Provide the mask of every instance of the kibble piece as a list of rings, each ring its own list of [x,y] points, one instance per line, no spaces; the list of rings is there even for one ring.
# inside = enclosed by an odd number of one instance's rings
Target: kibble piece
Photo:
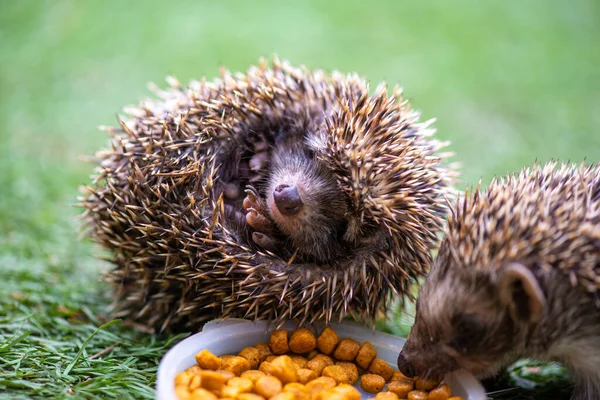
[[[353,361],[355,358],[360,348],[360,344],[354,340],[345,338],[340,341],[337,346],[333,354],[334,358],[341,361]]]
[[[189,390],[186,386],[182,386],[180,385],[181,386],[176,386],[175,389],[176,397],[180,400],[188,400],[191,398],[191,394]]]
[[[294,363],[298,368],[298,369],[303,368],[305,367],[308,361],[307,359],[301,356],[297,355],[291,355],[290,357]]]
[[[242,390],[238,387],[228,386],[224,386],[220,393],[222,399],[223,398],[231,398],[236,399],[242,392]]]
[[[240,388],[242,393],[249,392],[251,392],[253,388],[254,384],[253,383],[250,379],[246,378],[238,377],[234,377],[227,382],[227,386]]]
[[[463,400],[463,398],[459,396],[454,396],[452,397],[451,397],[447,400]]]
[[[317,346],[320,351],[324,354],[329,355],[333,352],[337,344],[339,339],[337,334],[332,328],[326,327],[321,333],[317,339]]]
[[[355,364],[350,362],[338,361],[335,365],[339,366],[344,369],[349,379],[349,384],[352,385],[356,383],[358,379],[359,375],[358,369],[357,368]]]
[[[407,379],[402,379],[400,380],[392,380],[388,385],[387,390],[397,394],[399,398],[403,399],[407,397],[408,393],[414,389],[414,385],[412,381]]]
[[[227,380],[225,376],[216,371],[204,370],[200,375],[202,388],[212,391],[220,391],[224,387]]]
[[[214,370],[220,369],[221,365],[221,360],[216,356],[208,350],[205,349],[196,354],[195,357],[197,363],[199,367],[203,369]]]
[[[266,375],[262,372],[258,370],[250,370],[243,372],[240,376],[240,377],[248,379],[253,382],[255,382],[261,377]]]
[[[305,384],[317,378],[318,376],[316,372],[310,369],[304,368],[302,368],[297,370],[298,382],[302,384]]]
[[[266,375],[270,375],[271,373],[271,362],[267,361],[263,361],[260,365],[258,370],[264,374]]]
[[[250,363],[245,358],[238,356],[227,356],[229,357],[221,358],[222,362],[221,365],[221,369],[232,372],[237,376],[239,376],[244,372],[250,370]]]
[[[381,392],[376,395],[375,400],[398,400],[399,398],[400,397],[396,394],[392,392],[388,391],[384,392]]]
[[[410,400],[428,400],[428,393],[424,391],[418,390],[414,390],[410,392],[409,392],[407,396],[407,399]]]
[[[403,373],[395,369],[391,380],[392,381],[410,380],[412,381],[415,379],[406,377]]]
[[[235,377],[235,375],[233,372],[224,370],[218,370],[214,372],[216,372],[223,376],[225,379],[225,381],[229,381],[231,379]]]
[[[306,368],[311,369],[317,373],[317,375],[321,375],[324,368],[331,365],[335,365],[333,361],[330,357],[325,355],[319,354],[306,363]]]
[[[200,375],[194,375],[190,381],[188,388],[191,392],[192,391],[200,387],[201,385],[201,379]]]
[[[369,366],[372,361],[376,356],[377,352],[369,342],[364,342],[361,346],[356,356],[355,361],[357,365],[366,370]]]
[[[251,393],[243,393],[238,396],[238,400],[264,400],[266,399],[262,396],[257,394]]]
[[[260,358],[260,354],[258,350],[254,347],[246,347],[239,352],[238,355],[239,356],[246,359],[249,363],[251,369],[256,369],[258,366]]]
[[[307,360],[311,360],[312,359],[319,354],[320,354],[319,351],[315,350],[314,350],[310,352],[306,355]]]
[[[307,391],[306,387],[302,384],[295,382],[291,383],[287,383],[283,388],[283,392],[287,392],[292,393],[295,395],[295,399],[298,400],[309,400],[310,398]]]
[[[294,393],[287,392],[285,393],[280,393],[270,398],[270,400],[296,400],[296,397]]]
[[[193,400],[217,400],[218,398],[215,394],[203,388],[199,388],[192,391],[190,399]]]
[[[341,384],[334,388],[333,387],[333,391],[344,396],[344,399],[349,400],[360,400],[361,398],[360,392],[355,388],[352,386],[348,384]]]
[[[349,382],[349,378],[347,374],[343,368],[337,365],[332,365],[334,366],[329,366],[325,367],[322,373],[322,376],[329,377],[333,378],[337,384],[343,384],[341,383],[348,384]]]
[[[190,372],[193,374],[200,374],[200,373],[203,369],[201,368],[197,365],[193,365],[186,370]]]
[[[381,391],[385,385],[385,379],[379,375],[373,374],[363,374],[360,380],[361,388],[369,393],[377,393]]]
[[[381,376],[388,382],[390,381],[394,373],[394,369],[386,362],[380,358],[375,358],[371,363],[368,369],[369,373],[376,374]]]
[[[295,365],[289,356],[284,355],[277,358],[271,364],[271,374],[279,379],[284,384],[297,381],[297,374]]]
[[[268,344],[264,342],[260,342],[262,343],[259,343],[254,346],[259,352],[259,362],[263,362],[267,356],[272,355],[272,354],[271,350]]]
[[[266,398],[269,398],[274,396],[281,392],[282,388],[282,383],[276,377],[272,376],[265,376],[258,379],[255,383],[255,387],[254,389],[255,393],[260,395]]]
[[[192,372],[188,371],[183,371],[176,375],[175,380],[175,386],[183,386],[187,388],[191,380],[191,379],[194,375]]]
[[[433,380],[428,380],[424,379],[421,377],[417,377],[415,380],[415,386],[417,390],[426,391],[427,391],[431,390],[439,385],[439,381]]]
[[[274,355],[270,355],[266,357],[264,361],[271,362],[279,356]]]
[[[316,348],[317,342],[315,336],[311,330],[306,328],[301,328],[294,331],[291,335],[289,341],[289,349],[293,352],[297,354],[303,354],[308,353]]]
[[[308,392],[313,396],[317,393],[321,392],[325,390],[335,388],[336,384],[335,380],[329,377],[320,377],[309,382],[305,385]]]
[[[270,338],[270,343],[269,341],[270,348],[273,354],[278,355],[284,354],[289,351],[288,338],[288,330],[284,329],[280,329],[282,330],[277,330],[273,332]]]
[[[450,385],[444,384],[432,389],[429,393],[429,400],[447,400],[450,398],[451,394],[451,390],[449,386]]]

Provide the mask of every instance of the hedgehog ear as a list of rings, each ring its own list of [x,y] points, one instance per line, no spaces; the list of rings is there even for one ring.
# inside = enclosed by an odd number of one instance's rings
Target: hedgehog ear
[[[537,280],[531,271],[520,263],[511,263],[501,269],[498,278],[497,285],[499,292],[500,299],[509,309],[512,315],[513,319],[524,322],[534,323],[538,322],[542,314],[546,300]]]

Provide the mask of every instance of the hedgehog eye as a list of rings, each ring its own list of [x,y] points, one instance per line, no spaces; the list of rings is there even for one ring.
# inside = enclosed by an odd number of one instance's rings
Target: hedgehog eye
[[[453,326],[454,336],[448,345],[460,352],[465,353],[467,352],[469,348],[473,348],[481,339],[484,333],[484,327],[480,318],[474,314],[455,314],[451,320],[452,326]]]

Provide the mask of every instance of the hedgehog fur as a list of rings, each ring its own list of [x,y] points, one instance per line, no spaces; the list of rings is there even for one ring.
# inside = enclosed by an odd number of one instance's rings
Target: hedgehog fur
[[[103,127],[112,137],[112,149],[96,153],[97,173],[92,184],[83,189],[84,218],[94,239],[108,251],[115,268],[107,274],[116,289],[115,313],[154,329],[194,328],[215,317],[239,317],[277,321],[293,319],[301,323],[352,316],[362,321],[372,320],[388,303],[390,293],[407,295],[409,286],[427,271],[447,210],[445,198],[450,193],[455,167],[445,164],[446,153],[438,151],[447,144],[433,139],[429,121],[422,124],[396,87],[391,97],[383,84],[370,96],[368,83],[357,76],[296,68],[275,58],[270,67],[264,60],[244,74],[223,71],[220,80],[193,82],[186,88],[170,77],[170,88],[163,90],[153,87],[156,97],[124,110],[129,116],[120,118],[118,127]],[[296,178],[291,195],[286,184],[271,187],[275,180]],[[301,213],[289,204],[303,203]]]

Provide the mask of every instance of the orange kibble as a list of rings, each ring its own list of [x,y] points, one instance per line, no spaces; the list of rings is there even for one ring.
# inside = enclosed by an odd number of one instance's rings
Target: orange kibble
[[[288,338],[288,330],[284,329],[280,329],[282,330],[277,330],[272,333],[269,342],[270,348],[273,354],[278,355],[284,354],[289,351]]]
[[[391,381],[409,380],[413,381],[415,379],[406,377],[403,373],[397,370],[394,370],[393,377],[392,375]]]
[[[233,372],[224,370],[218,370],[214,372],[216,372],[221,375],[225,378],[225,381],[229,381],[231,379],[235,377],[235,375]]]
[[[361,376],[360,383],[362,389],[369,393],[377,393],[381,391],[385,385],[385,379],[379,375],[373,374],[365,374]]]
[[[375,400],[398,400],[399,398],[400,397],[396,394],[392,392],[388,391],[384,392],[382,392],[378,393],[375,397]]]
[[[227,381],[226,377],[222,374],[215,371],[205,370],[200,374],[201,382],[201,386],[205,389],[212,391],[218,391],[222,389]]]
[[[260,358],[260,354],[258,350],[254,347],[246,347],[239,352],[238,355],[239,356],[246,359],[249,363],[250,364],[250,368],[253,369],[257,368]]]
[[[317,346],[320,351],[324,354],[329,355],[333,352],[337,344],[339,339],[337,334],[332,328],[326,327],[321,333],[317,339]]]
[[[190,399],[193,400],[217,400],[218,398],[215,394],[203,388],[199,388],[192,391]]]
[[[191,394],[187,386],[177,386],[175,387],[175,391],[176,397],[180,400],[187,400],[191,399]]]
[[[355,360],[356,364],[362,368],[367,369],[374,358],[376,357],[377,353],[373,346],[368,342],[364,342],[360,347]]]
[[[336,382],[336,384],[348,384],[349,378],[347,374],[343,368],[337,365],[332,365],[334,366],[329,366],[325,367],[322,373],[322,376],[333,378]]]
[[[451,397],[447,400],[462,400],[464,399],[460,396],[454,396],[452,397]]]
[[[274,355],[270,355],[265,358],[263,362],[264,362],[264,361],[271,362],[279,356]]]
[[[338,394],[341,394],[345,400],[360,400],[361,398],[360,392],[355,388],[352,386],[348,384],[341,384],[336,387],[332,389],[332,390]]]
[[[303,354],[308,353],[316,348],[317,342],[315,336],[312,331],[306,328],[300,328],[293,332],[290,337],[289,342],[289,349],[293,352],[297,354]]]
[[[260,362],[264,361],[267,356],[272,355],[272,354],[271,350],[268,344],[264,342],[262,342],[255,345],[254,346],[259,352],[259,362]]]
[[[360,344],[354,340],[345,338],[340,341],[337,346],[333,354],[334,358],[340,361],[353,361],[355,358],[360,348]]]
[[[271,364],[270,371],[271,375],[277,377],[284,384],[297,381],[297,374],[295,365],[289,356],[284,355],[276,358]]]
[[[400,380],[392,380],[388,385],[387,390],[394,393],[398,395],[398,397],[404,399],[408,394],[408,393],[414,389],[414,385],[412,381],[407,379]]]
[[[264,400],[266,399],[262,396],[257,394],[251,393],[241,393],[238,397],[237,399],[240,400]]]
[[[415,386],[417,390],[425,391],[429,391],[438,386],[439,385],[439,381],[435,380],[431,380],[431,379],[427,380],[421,377],[417,377],[415,380]]]
[[[258,379],[255,384],[254,392],[266,398],[269,398],[274,396],[281,392],[282,388],[282,384],[280,380],[273,376],[265,376]]]
[[[336,383],[334,379],[329,377],[319,377],[309,382],[305,385],[308,391],[312,393],[315,393],[326,389],[330,389],[336,387]]]
[[[428,393],[424,391],[418,390],[414,390],[410,392],[409,392],[407,396],[407,399],[410,400],[428,400]]]
[[[253,381],[247,378],[237,377],[233,378],[227,382],[227,386],[240,388],[241,392],[243,393],[247,392],[251,392],[254,386]]]
[[[221,365],[221,369],[234,373],[234,375],[238,376],[242,373],[251,369],[250,363],[245,358],[238,356],[229,356],[225,357],[221,357],[222,362]]]
[[[394,369],[386,362],[380,358],[375,358],[371,363],[368,369],[369,373],[376,374],[381,376],[388,382],[390,381],[394,373]]]
[[[178,373],[175,378],[175,385],[178,386],[184,386],[187,388],[194,374],[189,371],[184,371],[179,373]]]
[[[444,384],[432,389],[429,393],[429,400],[447,400],[450,398],[451,394],[451,390],[449,386],[450,385]]]
[[[303,368],[305,367],[308,361],[307,359],[301,356],[297,355],[291,355],[290,357],[298,369]]]
[[[298,382],[305,384],[317,378],[318,376],[316,372],[310,369],[304,368],[302,368],[297,370]]]
[[[221,360],[216,356],[208,350],[205,349],[196,354],[195,357],[197,363],[200,368],[204,369],[215,370],[220,369],[221,365]]]
[[[330,357],[325,355],[319,354],[309,361],[308,361],[305,367],[314,371],[319,375],[321,375],[324,368],[331,365],[335,365],[333,361]]]
[[[189,384],[188,387],[189,390],[192,391],[200,387],[201,381],[201,377],[198,375],[194,375],[191,379]]]
[[[262,372],[258,370],[250,370],[243,372],[240,376],[240,377],[248,379],[252,381],[253,382],[255,382],[261,377],[266,375]]]
[[[270,375],[271,373],[271,362],[267,361],[263,361],[260,365],[258,370],[264,374],[266,375]]]
[[[350,362],[338,361],[336,365],[341,367],[346,373],[349,379],[349,384],[352,385],[356,383],[358,379],[359,375],[359,373],[357,368],[355,364]]]
[[[270,400],[296,400],[296,397],[294,393],[286,392],[282,393],[280,393],[270,398]]]

